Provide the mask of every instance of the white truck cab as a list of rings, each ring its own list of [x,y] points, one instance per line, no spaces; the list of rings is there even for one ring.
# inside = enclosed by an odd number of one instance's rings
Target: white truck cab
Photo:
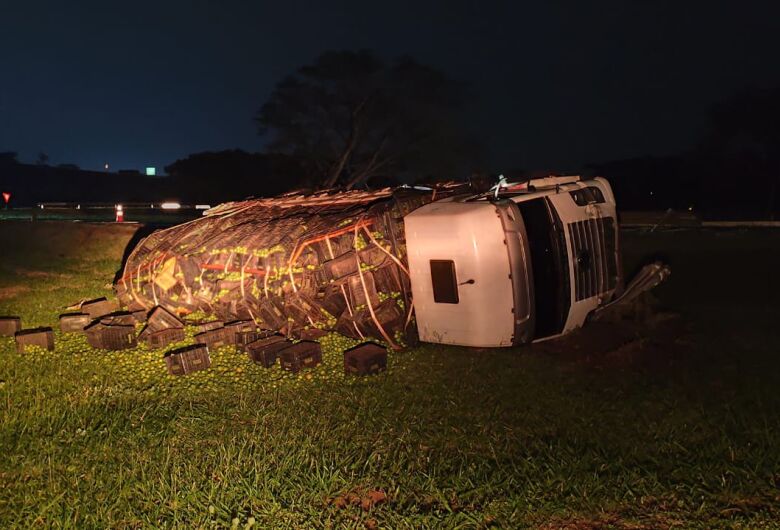
[[[428,342],[478,347],[509,346],[555,337],[580,327],[591,312],[610,301],[622,286],[616,206],[611,187],[605,179],[582,180],[576,177],[551,177],[512,184],[503,183],[486,194],[448,198],[425,205],[408,214],[404,220],[413,301],[420,340]]]

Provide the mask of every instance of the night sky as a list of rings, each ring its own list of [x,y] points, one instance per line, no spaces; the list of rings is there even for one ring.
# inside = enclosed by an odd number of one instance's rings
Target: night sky
[[[707,106],[742,87],[780,85],[780,9],[767,2],[606,1],[602,2],[293,2],[206,1],[112,2],[5,0],[0,7],[0,150],[18,150],[23,161],[33,161],[42,150],[53,164],[72,163],[95,170],[108,161],[113,169],[161,167],[191,152],[232,148],[261,150],[264,140],[257,136],[252,118],[280,78],[329,49],[372,49],[387,57],[408,54],[471,84],[475,97],[467,112],[473,130],[489,148],[488,171],[516,168],[576,169],[580,164],[646,154],[668,154],[693,145],[703,134]]]

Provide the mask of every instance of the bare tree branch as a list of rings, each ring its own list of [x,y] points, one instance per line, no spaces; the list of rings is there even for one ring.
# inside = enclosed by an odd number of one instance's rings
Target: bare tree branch
[[[455,115],[460,101],[461,86],[436,70],[404,57],[388,65],[369,52],[327,52],[281,82],[255,117],[259,130],[274,133],[272,145],[284,152],[301,157],[313,173],[307,177],[330,189],[339,185],[352,188],[375,176],[395,177],[403,173],[408,180],[424,175],[447,174],[474,149],[464,149],[467,139]]]

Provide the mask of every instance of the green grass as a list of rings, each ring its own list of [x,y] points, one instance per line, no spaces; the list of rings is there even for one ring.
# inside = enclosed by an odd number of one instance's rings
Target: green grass
[[[0,527],[106,527],[205,527],[310,528],[539,528],[780,527],[780,374],[777,357],[780,334],[776,321],[780,233],[672,233],[624,235],[627,269],[652,255],[665,252],[673,267],[673,278],[657,292],[666,307],[682,314],[688,327],[675,336],[654,340],[651,333],[641,338],[654,362],[614,362],[606,355],[594,363],[571,351],[571,343],[482,351],[428,345],[391,356],[387,373],[363,379],[343,376],[335,335],[326,338],[324,366],[297,376],[258,367],[228,347],[212,354],[213,369],[180,379],[166,376],[161,350],[138,349],[112,353],[90,350],[82,336],[57,336],[56,351],[16,354],[12,339],[0,338]],[[107,294],[130,231],[0,225],[0,314],[21,314],[27,326],[55,323],[61,308],[82,298]],[[388,500],[368,509],[340,501],[366,498],[371,491],[384,491]]]

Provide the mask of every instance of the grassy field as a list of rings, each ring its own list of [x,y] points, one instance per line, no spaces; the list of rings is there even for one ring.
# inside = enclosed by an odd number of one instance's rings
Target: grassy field
[[[627,345],[616,344],[609,328],[584,331],[577,339],[510,350],[473,350],[428,345],[392,356],[387,373],[361,380],[343,376],[336,336],[326,338],[325,365],[296,377],[256,366],[230,348],[213,353],[213,369],[184,378],[166,376],[161,352],[142,348],[112,354],[91,350],[83,338],[58,335],[56,351],[16,354],[12,339],[0,338],[0,527],[141,528],[167,527],[346,528],[780,528],[780,326],[776,325],[780,292],[780,232],[694,232],[624,233],[626,270],[632,271],[641,262],[660,255],[672,264],[673,278],[656,292],[664,308],[683,316],[655,329],[637,329]],[[133,228],[86,224],[0,223],[0,313],[21,315],[26,326],[53,325],[65,306],[86,297],[107,295]]]

